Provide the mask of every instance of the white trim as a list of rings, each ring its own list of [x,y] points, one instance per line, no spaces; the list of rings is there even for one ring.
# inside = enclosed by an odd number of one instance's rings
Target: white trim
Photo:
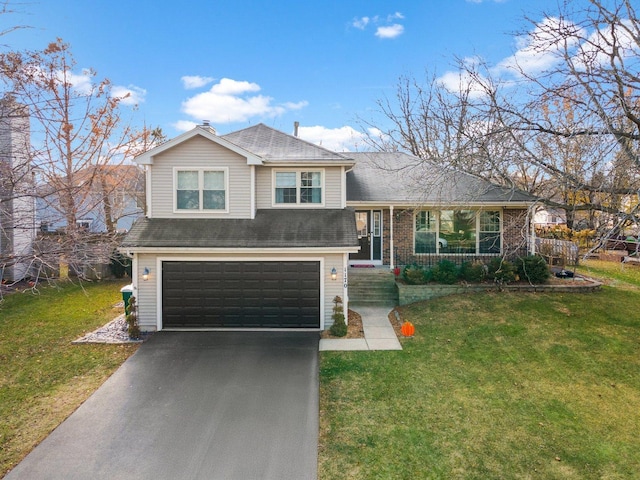
[[[229,214],[229,167],[205,167],[173,166],[173,213],[178,214],[196,215],[207,214]],[[198,178],[199,204],[199,209],[178,209],[177,200],[177,187],[178,181],[177,176],[179,172],[198,172]],[[204,187],[204,172],[220,172],[221,170],[224,174],[225,209],[204,209],[204,201],[203,197]]]
[[[412,254],[416,256],[427,255],[465,256],[490,256],[501,255],[504,250],[504,227],[503,223],[504,215],[504,208],[467,208],[463,209],[459,208],[443,208],[437,209],[432,207],[428,208],[426,207],[414,210],[412,217]],[[465,210],[474,212],[475,234],[475,253],[469,253],[441,252],[440,241],[440,231],[441,215],[442,211],[461,211]],[[480,213],[484,211],[499,211],[500,253],[495,253],[479,252],[480,248]],[[416,231],[416,218],[419,213],[428,211],[436,213],[436,226],[435,235],[438,240],[436,243],[436,250],[433,252],[417,253],[415,249],[416,243],[415,237]]]
[[[349,302],[348,287],[348,277],[349,261],[348,254],[344,253],[343,256],[343,297],[342,295],[343,301],[343,311],[347,313],[345,313],[345,320],[348,325],[348,306]]]
[[[273,168],[271,171],[271,190],[272,208],[321,208],[325,206],[326,190],[325,181],[326,175],[325,168],[309,167],[285,168]],[[321,203],[300,203],[301,185],[301,172],[309,172],[313,173],[318,172],[321,174]],[[296,203],[276,203],[276,174],[284,172],[296,172]]]
[[[259,249],[253,248],[213,248],[191,247],[127,247],[123,248],[125,251],[133,253],[158,254],[250,254],[254,255],[273,254],[284,254],[291,253],[295,254],[318,253],[329,254],[356,253],[360,250],[358,246],[352,247],[306,247],[294,248],[290,247],[266,248]]]
[[[390,258],[390,269],[394,269],[395,266],[394,261],[395,261],[394,254],[394,220],[393,222],[394,214],[394,206],[390,204],[389,208],[390,216],[389,242],[390,252],[389,254]]]
[[[152,218],[152,180],[151,169],[149,165],[144,165],[145,175],[145,203],[146,201],[145,210],[145,214],[148,218]]]
[[[250,189],[251,187],[250,194],[250,217],[252,220],[255,219],[256,211],[256,170],[255,165],[250,165]]]
[[[157,305],[157,318],[156,327],[157,331],[162,330],[162,282],[163,276],[162,263],[166,261],[195,262],[253,262],[257,261],[262,262],[295,262],[306,261],[319,262],[320,310],[320,331],[324,330],[325,322],[325,284],[328,277],[325,271],[325,257],[262,257],[258,256],[252,257],[223,257],[219,258],[203,257],[163,256],[158,256],[156,259],[156,267],[157,273],[156,277]],[[309,328],[304,330],[313,331],[318,329]]]
[[[343,165],[341,168],[341,208],[346,208],[347,195],[346,182],[346,169]]]

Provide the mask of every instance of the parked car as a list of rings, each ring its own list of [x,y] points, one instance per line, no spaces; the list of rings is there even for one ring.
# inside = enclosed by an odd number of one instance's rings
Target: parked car
[[[626,250],[629,255],[636,254],[640,251],[640,242],[638,237],[630,236],[624,236],[620,235],[620,236],[611,237],[607,239],[606,246],[605,248],[608,250]]]

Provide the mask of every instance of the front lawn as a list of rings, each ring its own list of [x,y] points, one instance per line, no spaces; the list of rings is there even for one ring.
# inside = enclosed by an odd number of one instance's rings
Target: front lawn
[[[39,294],[17,293],[5,297],[0,309],[0,478],[16,464],[53,429],[69,415],[133,353],[138,346],[88,345],[71,345],[71,341],[109,321],[122,312],[122,307],[116,309],[112,306],[121,299],[119,289],[123,282],[103,282],[94,284],[85,284],[83,289],[78,285],[68,284],[60,288],[42,288]]]
[[[523,294],[489,293],[443,298],[402,308],[402,316],[416,324],[416,337],[402,340],[403,352],[323,352],[321,359],[321,433],[319,455],[320,479],[496,479],[500,478],[589,479],[639,478],[640,466],[640,319],[638,312],[640,294],[633,274],[621,273],[619,264],[611,273],[619,287],[604,287],[601,292],[586,294]],[[591,274],[603,273],[608,266],[590,263]]]

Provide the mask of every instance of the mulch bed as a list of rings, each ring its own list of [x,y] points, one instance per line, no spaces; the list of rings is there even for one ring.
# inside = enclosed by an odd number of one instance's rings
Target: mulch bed
[[[328,329],[323,331],[321,334],[321,338],[345,338],[349,339],[358,338],[364,338],[364,332],[362,324],[362,320],[360,314],[350,309],[348,311],[348,324],[347,335],[343,337],[336,337],[332,335]]]

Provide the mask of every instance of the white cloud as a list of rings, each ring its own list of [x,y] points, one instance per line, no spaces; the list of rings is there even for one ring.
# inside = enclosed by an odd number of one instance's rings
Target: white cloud
[[[126,86],[113,86],[111,90],[111,97],[120,98],[122,99],[120,103],[124,105],[137,105],[145,101],[145,97],[147,92],[146,90],[140,87],[133,85]]]
[[[180,120],[176,122],[171,125],[177,130],[180,131],[188,131],[194,128],[198,125],[196,122],[184,120]]]
[[[261,91],[259,85],[245,81],[238,81],[226,78],[222,78],[218,84],[214,85],[211,89],[211,91],[217,94],[224,95],[236,95],[241,94],[247,92],[254,92]]]
[[[382,26],[377,28],[375,35],[380,38],[385,39],[392,39],[397,37],[401,35],[404,31],[404,26],[399,24],[395,24],[390,26]]]
[[[382,18],[377,15],[373,17],[365,16],[359,17],[354,19],[351,24],[354,27],[360,30],[365,30],[369,24],[376,26],[375,36],[376,36],[382,39],[393,39],[404,33],[404,26],[398,23],[392,23],[398,20],[402,20],[406,17],[400,12],[397,11]]]
[[[465,71],[449,71],[437,79],[438,83],[451,93],[456,94],[464,92],[468,92],[469,98],[480,98],[487,94],[480,82],[484,81],[481,76],[478,80]]]
[[[299,137],[310,142],[336,152],[352,151],[360,149],[365,145],[365,135],[349,126],[345,126],[338,128],[331,129],[323,126],[315,126],[307,127],[301,126],[299,129]]]
[[[370,18],[366,16],[363,17],[354,19],[352,23],[352,26],[361,30],[364,30],[369,23],[370,22]]]
[[[535,75],[548,69],[562,61],[565,47],[570,50],[577,46],[577,36],[582,36],[581,28],[570,22],[554,17],[545,17],[531,32],[516,39],[516,46],[518,50],[511,56],[506,58],[497,65],[496,72],[501,73],[510,72],[517,75],[521,72],[525,75]],[[571,36],[566,36],[566,32],[572,32]]]
[[[212,77],[194,76],[182,76],[181,80],[185,89],[193,89],[202,87],[214,81],[216,79]]]
[[[307,106],[308,102],[304,101],[298,102],[288,102],[281,104],[275,104],[272,97],[257,94],[261,89],[258,84],[245,81],[238,81],[228,78],[224,78],[211,87],[209,91],[197,94],[189,98],[182,103],[182,111],[199,121],[207,119],[214,123],[226,123],[243,122],[255,117],[275,117],[292,110],[298,110]]]
[[[67,83],[71,85],[76,92],[82,95],[91,95],[94,87],[92,81],[94,75],[89,69],[83,69],[80,74],[74,74],[73,72],[69,71],[64,72],[60,71],[56,73],[57,80],[60,84]]]

